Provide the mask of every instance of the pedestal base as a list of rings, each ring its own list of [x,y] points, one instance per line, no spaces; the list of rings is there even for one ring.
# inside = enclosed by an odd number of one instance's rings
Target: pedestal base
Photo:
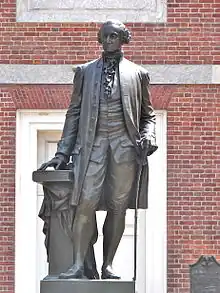
[[[135,282],[133,281],[111,280],[62,280],[56,279],[58,280],[45,280],[41,281],[41,288],[40,293],[135,293]]]

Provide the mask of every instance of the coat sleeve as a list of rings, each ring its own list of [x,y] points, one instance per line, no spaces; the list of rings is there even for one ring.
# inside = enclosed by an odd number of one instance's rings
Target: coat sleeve
[[[63,130],[61,138],[59,142],[58,141],[57,151],[55,155],[58,156],[61,154],[65,157],[65,161],[68,162],[71,153],[76,141],[78,130],[81,106],[82,93],[83,83],[83,71],[82,67],[77,67],[74,77],[74,87],[69,107],[67,111]]]
[[[156,137],[156,128],[155,130],[156,124],[156,116],[153,108],[152,105],[150,97],[149,86],[150,79],[148,74],[147,71],[143,70],[141,75],[142,77],[142,94],[141,113],[139,130],[141,137],[141,138],[146,139],[150,141],[150,147],[147,155],[151,155],[153,152],[157,150]]]

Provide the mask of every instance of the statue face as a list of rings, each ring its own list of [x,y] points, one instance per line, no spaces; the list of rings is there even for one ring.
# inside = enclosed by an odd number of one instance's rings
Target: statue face
[[[121,49],[122,43],[120,31],[121,30],[118,26],[114,25],[107,25],[103,27],[101,34],[102,43],[104,51],[109,53],[117,51]]]

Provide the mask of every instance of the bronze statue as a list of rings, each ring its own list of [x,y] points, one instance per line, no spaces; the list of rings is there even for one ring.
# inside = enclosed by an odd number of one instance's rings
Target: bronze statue
[[[141,165],[141,177],[138,207],[147,209],[148,165],[147,157],[157,149],[155,135],[155,114],[151,104],[149,92],[149,76],[145,69],[124,58],[121,45],[129,43],[131,35],[127,28],[120,21],[110,20],[103,24],[98,33],[98,41],[103,47],[102,57],[77,67],[74,78],[74,88],[70,104],[68,109],[61,139],[58,144],[57,151],[54,158],[41,166],[40,170],[45,170],[48,166],[52,166],[56,169],[62,169],[72,157],[72,167],[74,172],[75,182],[69,200],[69,205],[76,207],[72,228],[74,261],[71,267],[59,275],[60,279],[82,278],[86,277],[84,263],[88,249],[92,249],[96,232],[96,223],[95,212],[99,209],[107,209],[107,214],[103,228],[103,252],[102,279],[120,279],[113,271],[112,264],[118,246],[124,231],[126,210],[135,207],[136,193],[136,174],[140,163]],[[143,161],[139,160],[144,152],[146,156]]]

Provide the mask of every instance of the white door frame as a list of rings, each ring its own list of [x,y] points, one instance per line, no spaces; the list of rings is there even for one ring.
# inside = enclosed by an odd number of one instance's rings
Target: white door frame
[[[32,181],[32,171],[37,170],[37,132],[40,130],[57,130],[62,129],[64,118],[64,111],[59,111],[23,110],[17,112],[16,141],[16,214],[15,241],[16,245],[15,252],[15,293],[36,293],[36,287],[36,230],[32,228],[37,226],[37,221],[36,216],[37,202],[36,198],[37,192],[37,184]]]
[[[15,293],[36,293],[36,230],[32,228],[36,226],[36,204],[37,184],[32,181],[32,171],[37,170],[37,133],[41,130],[62,130],[65,117],[64,114],[66,110],[17,110],[16,141],[16,209],[15,242],[16,246],[15,251]],[[145,279],[146,293],[167,293],[167,236],[166,187],[167,183],[166,172],[166,155],[167,151],[166,136],[166,111],[157,111],[159,126],[162,132],[162,142],[159,161],[161,162],[160,169],[160,183],[156,184],[155,198],[149,200],[149,206],[146,217],[146,266]],[[156,195],[160,193],[160,200],[157,204],[157,210],[151,210],[151,205],[153,201],[157,200]],[[153,224],[148,221],[152,217],[152,213],[157,213],[160,221]],[[154,244],[160,241],[159,250],[155,251]],[[149,285],[149,280],[154,280],[154,285]],[[150,180],[150,184],[156,180]]]

